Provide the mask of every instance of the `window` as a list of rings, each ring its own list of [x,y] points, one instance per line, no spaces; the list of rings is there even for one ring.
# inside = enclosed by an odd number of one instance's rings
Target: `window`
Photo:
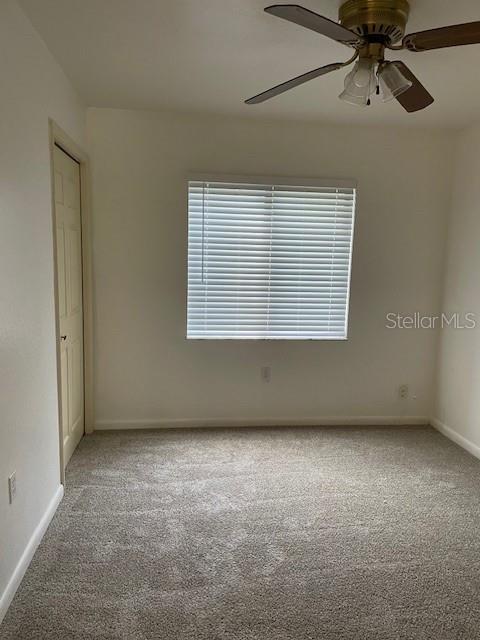
[[[349,289],[356,190],[352,183],[255,180],[199,180],[189,181],[188,289],[187,337],[195,339],[277,339],[300,340],[347,339]]]

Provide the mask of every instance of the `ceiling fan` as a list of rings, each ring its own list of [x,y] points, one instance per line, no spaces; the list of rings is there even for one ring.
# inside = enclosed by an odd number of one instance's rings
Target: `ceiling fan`
[[[352,57],[345,62],[332,63],[296,77],[246,100],[246,104],[258,104],[318,77],[355,63],[353,70],[346,76],[344,90],[339,97],[349,103],[361,106],[370,106],[372,94],[380,95],[384,102],[396,99],[407,112],[411,113],[424,109],[433,103],[434,99],[421,83],[402,61],[386,61],[385,50],[406,50],[418,52],[450,47],[480,43],[480,21],[444,27],[405,35],[410,8],[408,0],[348,0],[341,5],[339,12],[339,23],[333,21],[301,6],[293,4],[275,5],[264,8],[267,13],[312,30],[354,49]]]

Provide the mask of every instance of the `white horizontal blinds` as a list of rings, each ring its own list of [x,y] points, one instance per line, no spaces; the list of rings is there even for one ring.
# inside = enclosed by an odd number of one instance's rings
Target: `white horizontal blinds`
[[[187,338],[302,339],[341,339],[346,337],[355,194],[355,189],[342,187],[294,186],[191,181],[189,185],[188,308]]]

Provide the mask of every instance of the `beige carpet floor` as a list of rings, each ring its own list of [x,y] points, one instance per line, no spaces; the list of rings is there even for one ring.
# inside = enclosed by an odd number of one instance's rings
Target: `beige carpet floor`
[[[428,427],[382,428],[300,428],[96,433],[82,441],[68,468],[66,494],[0,630],[1,640],[115,640],[467,640],[480,638],[480,462]]]

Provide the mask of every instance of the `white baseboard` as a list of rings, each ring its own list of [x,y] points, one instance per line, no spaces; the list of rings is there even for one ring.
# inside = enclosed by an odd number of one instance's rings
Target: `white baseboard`
[[[442,422],[435,418],[430,419],[430,424],[441,433],[476,457],[480,459],[480,447],[461,435],[453,429]]]
[[[1,623],[28,568],[37,548],[41,541],[63,497],[64,491],[63,485],[60,485],[36,528],[29,541],[3,593],[0,598],[0,623]]]
[[[282,426],[393,426],[428,425],[430,421],[429,417],[421,416],[342,416],[338,417],[309,417],[305,418],[289,417],[236,419],[228,418],[214,418],[201,420],[185,418],[146,420],[122,420],[100,421],[95,424],[95,430],[99,431],[106,430],[162,429],[171,428],[233,427],[259,427]]]

